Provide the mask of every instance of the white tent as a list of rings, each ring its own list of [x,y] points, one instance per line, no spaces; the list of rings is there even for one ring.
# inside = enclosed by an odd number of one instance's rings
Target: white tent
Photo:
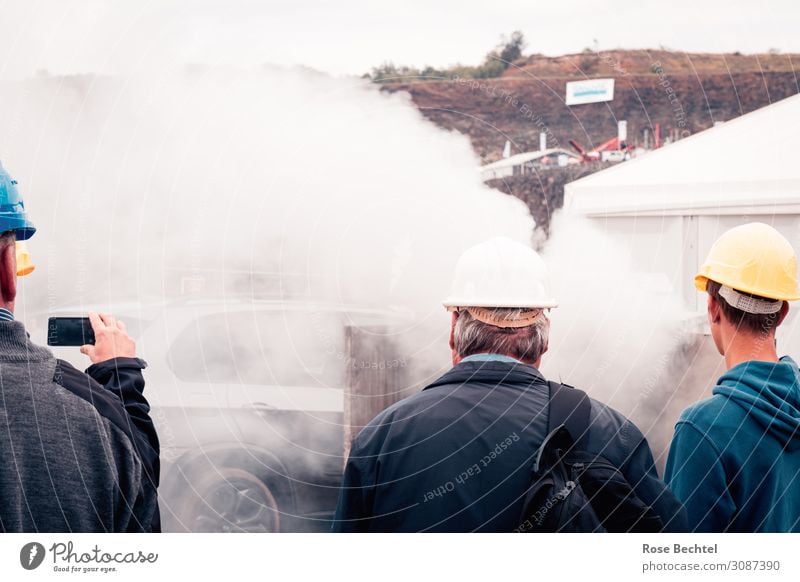
[[[796,212],[800,203],[800,166],[797,145],[800,138],[800,95],[796,95],[654,151],[625,163],[574,182],[567,186],[565,206],[571,211],[588,215],[663,214],[724,214]]]
[[[783,100],[627,162],[568,184],[565,190],[565,212],[588,217],[630,248],[634,265],[642,271],[664,276],[684,298],[685,307],[691,311],[701,310],[700,296],[692,288],[691,279],[714,241],[721,232],[735,225],[759,220],[774,225],[800,250],[800,163],[798,143],[800,127],[800,94]]]

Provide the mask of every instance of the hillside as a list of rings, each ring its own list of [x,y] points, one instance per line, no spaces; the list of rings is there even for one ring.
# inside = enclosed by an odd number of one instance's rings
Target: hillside
[[[536,54],[518,60],[504,72],[504,77],[531,76],[539,78],[550,77],[572,77],[579,78],[599,76],[646,75],[654,72],[653,64],[658,63],[668,75],[691,74],[707,75],[752,72],[793,72],[800,67],[800,54],[782,54],[778,53],[746,54],[689,53],[659,49],[655,50],[613,50],[596,52],[589,50],[580,53],[552,57]]]
[[[617,120],[628,120],[628,142],[642,143],[645,128],[652,133],[656,123],[660,123],[662,141],[669,136],[686,136],[800,92],[800,78],[793,67],[800,64],[800,55],[736,55],[692,54],[663,51],[610,51],[553,57],[532,56],[519,60],[500,78],[477,80],[454,78],[447,80],[404,83],[385,83],[381,86],[384,91],[407,91],[424,116],[440,126],[469,136],[476,151],[485,163],[499,159],[506,139],[511,140],[513,153],[538,149],[539,132],[548,133],[548,147],[568,147],[570,138],[591,148],[616,135]],[[565,82],[579,78],[608,76],[615,79],[615,99],[611,102],[567,107],[564,103]]]

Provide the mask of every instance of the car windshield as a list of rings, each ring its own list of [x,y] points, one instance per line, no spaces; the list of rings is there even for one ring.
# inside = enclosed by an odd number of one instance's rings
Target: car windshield
[[[298,386],[341,387],[345,360],[342,321],[335,313],[311,311],[265,311],[247,310],[212,314],[197,318],[182,331],[169,349],[168,360],[173,372],[182,380],[196,382]]]

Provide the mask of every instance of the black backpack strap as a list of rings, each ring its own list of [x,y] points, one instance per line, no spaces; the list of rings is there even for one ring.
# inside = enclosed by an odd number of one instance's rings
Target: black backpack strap
[[[548,381],[550,393],[548,424],[548,434],[551,434],[562,425],[566,428],[573,442],[577,443],[586,436],[590,425],[590,419],[591,401],[586,393],[573,387],[556,382]]]

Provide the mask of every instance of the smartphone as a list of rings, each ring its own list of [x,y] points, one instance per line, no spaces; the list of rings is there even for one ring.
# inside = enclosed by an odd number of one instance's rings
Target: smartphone
[[[95,343],[95,336],[90,321],[88,317],[50,317],[48,323],[47,344],[51,346],[78,346]]]

